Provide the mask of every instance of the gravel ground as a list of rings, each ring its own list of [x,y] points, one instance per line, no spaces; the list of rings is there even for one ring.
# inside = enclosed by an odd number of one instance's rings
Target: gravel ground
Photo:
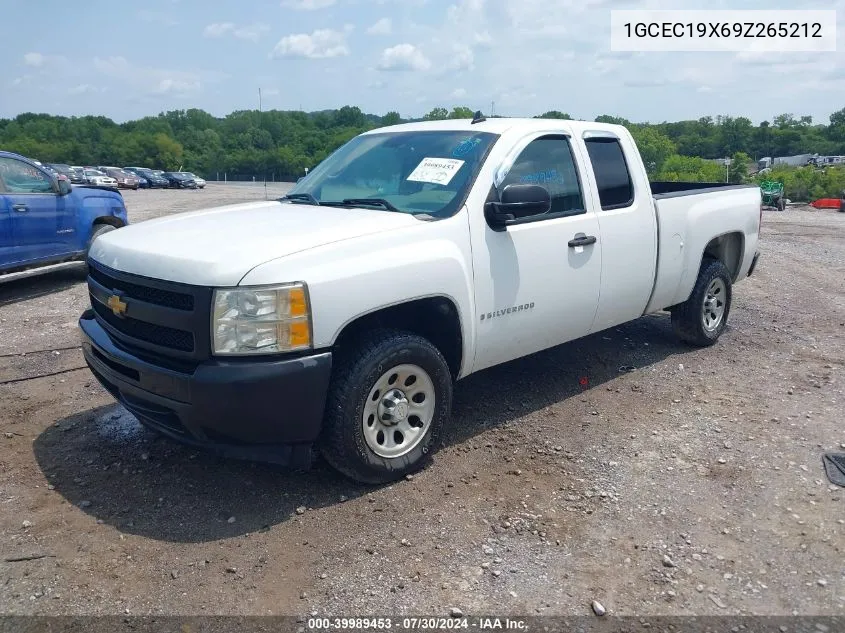
[[[826,482],[820,454],[845,445],[842,411],[845,346],[845,214],[794,208],[765,214],[761,261],[753,277],[737,286],[729,330],[715,347],[696,351],[674,341],[666,315],[655,315],[471,377],[457,386],[450,436],[428,470],[394,485],[374,489],[351,484],[320,464],[307,474],[221,459],[181,448],[144,430],[100,388],[83,365],[76,338],[76,319],[88,301],[79,273],[63,273],[0,286],[0,474],[0,612],[8,614],[449,614],[449,608],[506,615],[589,614],[594,599],[615,615],[845,614],[844,491]],[[125,194],[133,222],[222,202],[264,198],[262,186],[210,185],[203,191],[139,191]],[[285,190],[276,184],[268,189],[271,198]],[[42,559],[8,562],[32,554]]]

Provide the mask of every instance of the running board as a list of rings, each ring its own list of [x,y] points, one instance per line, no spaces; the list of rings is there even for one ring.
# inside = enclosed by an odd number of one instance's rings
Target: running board
[[[21,271],[4,274],[0,274],[0,284],[17,280],[67,269],[78,268],[84,267],[85,261],[70,261],[39,267],[28,269]]]

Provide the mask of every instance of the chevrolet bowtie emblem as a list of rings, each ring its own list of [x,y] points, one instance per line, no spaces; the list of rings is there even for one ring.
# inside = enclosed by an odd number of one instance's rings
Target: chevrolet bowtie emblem
[[[116,316],[122,316],[126,313],[127,309],[127,303],[123,301],[119,295],[115,294],[109,296],[107,301],[107,305]]]

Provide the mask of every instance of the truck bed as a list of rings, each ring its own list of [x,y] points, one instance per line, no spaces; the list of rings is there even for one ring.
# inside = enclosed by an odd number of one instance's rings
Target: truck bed
[[[655,284],[646,312],[654,312],[685,301],[693,288],[702,258],[710,240],[715,237],[727,251],[728,267],[736,281],[747,273],[757,246],[761,193],[757,185],[739,185],[719,183],[653,182],[651,186],[656,211],[658,235],[658,254]]]
[[[693,195],[720,190],[722,191],[741,188],[756,187],[756,185],[750,185],[707,182],[656,181],[650,183],[652,195],[656,198],[664,198],[681,196],[686,195]]]

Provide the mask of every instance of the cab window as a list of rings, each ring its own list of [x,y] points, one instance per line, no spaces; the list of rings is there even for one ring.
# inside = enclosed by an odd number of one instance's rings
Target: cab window
[[[7,157],[0,157],[0,185],[6,193],[29,194],[54,193],[52,179],[44,172],[22,161]]]
[[[499,187],[500,192],[509,184],[534,184],[544,187],[549,191],[551,199],[551,207],[548,213],[537,216],[537,219],[581,214],[585,212],[581,187],[569,139],[565,136],[554,135],[537,138],[527,145],[517,158]]]

